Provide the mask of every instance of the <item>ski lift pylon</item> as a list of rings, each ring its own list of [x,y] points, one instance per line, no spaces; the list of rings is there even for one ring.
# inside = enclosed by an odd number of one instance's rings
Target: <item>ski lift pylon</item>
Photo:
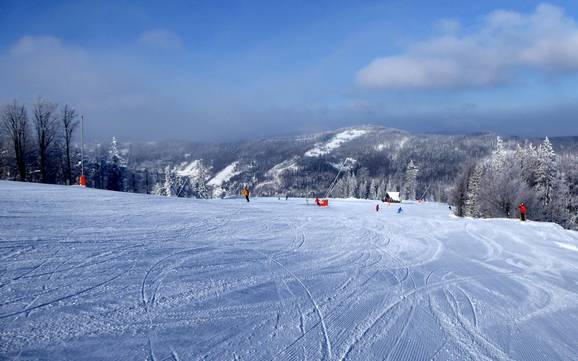
[[[326,193],[324,198],[319,200],[318,205],[322,207],[328,207],[329,205],[329,200],[328,198],[330,197],[331,193],[337,184],[339,177],[343,170],[345,166],[348,162],[352,162],[355,161],[350,158],[346,158],[345,160],[341,162],[339,170],[336,176],[332,182],[331,183]]]

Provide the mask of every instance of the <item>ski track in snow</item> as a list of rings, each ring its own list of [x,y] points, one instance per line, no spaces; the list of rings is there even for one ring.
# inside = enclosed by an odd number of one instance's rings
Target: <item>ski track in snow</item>
[[[459,219],[449,216],[446,205],[406,203],[404,215],[397,215],[394,207],[383,206],[380,212],[374,212],[374,201],[331,200],[329,209],[306,205],[303,199],[254,198],[249,204],[240,200],[190,200],[118,193],[79,188],[0,182],[0,359],[117,360],[121,359],[178,360],[572,360],[578,352],[578,234],[551,224],[500,219],[492,220]]]

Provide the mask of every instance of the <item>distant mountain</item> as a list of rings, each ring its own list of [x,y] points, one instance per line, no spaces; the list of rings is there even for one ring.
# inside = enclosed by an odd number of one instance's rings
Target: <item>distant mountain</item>
[[[243,184],[249,185],[254,194],[265,196],[286,195],[303,196],[308,192],[312,195],[324,195],[335,179],[332,196],[370,198],[381,197],[384,191],[399,191],[402,187],[407,166],[411,159],[419,169],[417,177],[417,196],[444,202],[449,187],[464,164],[475,161],[490,154],[496,141],[496,134],[454,135],[413,134],[401,130],[374,126],[359,126],[312,134],[289,137],[265,139],[246,142],[215,144],[205,144],[185,142],[161,142],[131,143],[122,149],[127,170],[134,173],[132,191],[143,192],[144,182],[149,192],[156,185],[169,182],[168,171],[178,180],[191,179],[202,190],[187,187],[188,196],[221,197],[238,195]],[[557,151],[575,158],[578,153],[578,137],[551,138]],[[510,147],[530,141],[536,143],[541,140],[510,138],[505,137],[505,144]],[[96,158],[96,147],[92,147]]]

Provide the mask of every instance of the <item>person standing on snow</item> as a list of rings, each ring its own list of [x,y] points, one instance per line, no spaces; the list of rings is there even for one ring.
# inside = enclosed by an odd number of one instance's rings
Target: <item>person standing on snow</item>
[[[246,186],[245,185],[241,193],[245,198],[247,202],[251,201],[249,199],[250,192],[248,187]]]
[[[380,207],[379,204],[376,204],[376,208],[375,206],[376,212],[379,212]]]
[[[521,202],[518,208],[519,208],[520,212],[520,219],[521,221],[525,221],[526,219],[526,207],[524,203],[525,202]]]
[[[397,211],[398,214],[402,214],[403,212],[403,211],[402,207],[399,207]]]

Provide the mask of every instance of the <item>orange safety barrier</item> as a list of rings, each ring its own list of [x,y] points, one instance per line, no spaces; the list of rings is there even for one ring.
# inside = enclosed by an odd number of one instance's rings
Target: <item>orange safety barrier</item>
[[[319,206],[324,207],[328,207],[328,199],[323,199],[319,201]]]
[[[87,181],[86,176],[82,175],[81,175],[79,179],[79,185],[83,187],[86,187],[87,183]]]

